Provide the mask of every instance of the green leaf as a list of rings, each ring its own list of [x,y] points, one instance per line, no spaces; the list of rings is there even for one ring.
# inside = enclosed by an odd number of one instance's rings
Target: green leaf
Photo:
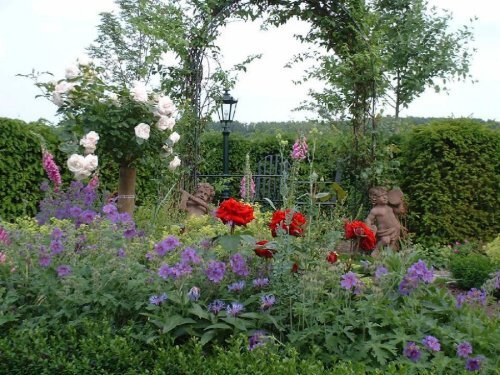
[[[201,338],[200,341],[201,346],[203,346],[209,342],[216,336],[217,332],[216,330],[211,330],[204,333]]]
[[[206,327],[205,330],[216,329],[232,329],[232,327],[224,323],[216,323],[212,325]]]
[[[190,318],[183,318],[183,317],[179,315],[175,315],[171,317],[170,316],[167,322],[163,324],[162,333],[167,333],[180,326],[184,324],[191,324],[196,323],[196,321]]]
[[[226,235],[224,236],[220,236],[217,240],[223,249],[229,252],[233,251],[237,248],[238,248],[241,242],[241,237],[238,235]]]

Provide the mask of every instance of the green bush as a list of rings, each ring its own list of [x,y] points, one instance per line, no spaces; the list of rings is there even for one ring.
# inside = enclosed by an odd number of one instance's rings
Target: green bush
[[[500,134],[475,121],[467,119],[445,120],[414,128],[408,135],[402,147],[402,187],[409,200],[409,227],[419,238],[426,237],[436,242],[447,243],[466,238],[474,238],[482,240],[492,239],[500,230],[500,196],[498,190],[500,181]]]
[[[52,129],[48,126],[38,123],[28,124],[20,120],[0,118],[0,175],[0,217],[4,220],[11,220],[18,216],[27,215],[34,216],[37,210],[37,205],[43,196],[39,188],[41,183],[48,179],[42,166],[41,144],[43,139],[48,150],[53,153],[57,163],[61,166],[62,156],[57,150],[57,138]]]
[[[175,374],[232,374],[311,374],[352,375],[365,373],[365,367],[361,364],[339,363],[332,369],[327,370],[319,361],[312,358],[300,358],[298,352],[290,347],[279,347],[270,343],[251,352],[246,349],[246,339],[241,336],[232,338],[226,347],[215,346],[207,353],[197,341],[189,341],[181,346],[173,345],[165,335],[148,344],[132,324],[119,328],[112,327],[109,322],[85,320],[80,326],[66,325],[55,331],[50,331],[44,328],[26,329],[12,329],[0,338],[0,350],[2,358],[0,362],[0,373],[15,375],[35,374],[39,375],[50,374]],[[390,366],[392,374],[404,374],[404,367],[397,371],[396,366]]]
[[[454,278],[456,279],[459,286],[464,289],[479,288],[489,279],[491,273],[495,271],[495,264],[489,257],[479,254],[471,254],[466,256],[458,255],[451,256],[450,269]]]

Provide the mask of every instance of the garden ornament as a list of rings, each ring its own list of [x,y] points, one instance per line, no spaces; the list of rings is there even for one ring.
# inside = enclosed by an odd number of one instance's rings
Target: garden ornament
[[[374,187],[369,190],[370,200],[373,206],[365,221],[376,234],[377,244],[375,251],[372,255],[376,256],[380,248],[384,246],[389,246],[394,250],[398,250],[401,227],[398,216],[405,213],[406,209],[404,204],[402,191],[398,189],[388,191],[383,187]]]
[[[211,184],[205,183],[198,183],[196,191],[193,195],[184,190],[181,189],[182,194],[180,203],[179,208],[188,212],[189,215],[199,216],[210,213],[211,209],[210,204],[215,194],[215,191]]]

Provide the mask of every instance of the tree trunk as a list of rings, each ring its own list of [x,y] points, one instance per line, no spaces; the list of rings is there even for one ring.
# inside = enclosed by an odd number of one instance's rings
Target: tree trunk
[[[128,212],[132,217],[135,205],[135,195],[136,173],[136,169],[131,167],[121,166],[119,173],[118,200],[117,206],[120,213]]]

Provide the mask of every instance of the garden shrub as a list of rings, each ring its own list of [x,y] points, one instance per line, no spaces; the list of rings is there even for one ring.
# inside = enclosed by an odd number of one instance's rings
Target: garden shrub
[[[500,197],[498,189],[500,181],[500,134],[473,120],[465,119],[435,121],[429,125],[416,127],[409,133],[403,145],[402,156],[402,187],[409,201],[409,227],[420,238],[425,237],[440,243],[447,243],[466,238],[475,238],[481,240],[491,240],[500,230]]]
[[[500,235],[499,235],[492,241],[485,245],[485,249],[484,249],[487,256],[488,256],[496,262],[500,262]]]
[[[454,278],[456,279],[459,286],[464,289],[479,288],[490,278],[490,274],[495,271],[497,264],[489,258],[481,254],[473,253],[465,256],[461,255],[452,255],[450,262],[450,269]]]
[[[28,215],[33,216],[37,211],[37,205],[43,196],[39,186],[47,178],[42,166],[42,155],[41,151],[42,137],[45,141],[45,145],[60,163],[62,159],[60,153],[55,152],[57,148],[56,137],[51,128],[45,125],[36,123],[28,124],[20,120],[0,118],[0,175],[0,217],[4,220],[13,220],[16,216]]]

